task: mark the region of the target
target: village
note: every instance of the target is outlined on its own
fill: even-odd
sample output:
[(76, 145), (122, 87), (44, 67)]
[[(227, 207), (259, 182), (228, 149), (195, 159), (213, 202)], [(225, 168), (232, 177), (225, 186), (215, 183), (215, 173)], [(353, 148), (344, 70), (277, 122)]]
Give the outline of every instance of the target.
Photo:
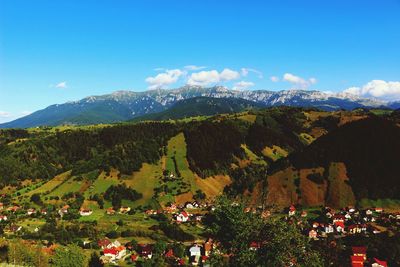
[[(336, 240), (349, 236), (365, 236), (378, 235), (400, 224), (400, 213), (390, 213), (379, 207), (360, 210), (354, 207), (337, 210), (325, 207), (316, 212), (292, 205), (281, 211), (271, 210), (253, 207), (245, 208), (244, 212), (249, 212), (260, 215), (265, 220), (273, 216), (278, 216), (292, 223), (296, 223), (312, 243), (330, 237)], [(105, 264), (119, 266), (123, 263), (135, 264), (152, 258), (155, 250), (160, 250), (155, 243), (139, 243), (135, 241), (124, 242), (116, 238), (103, 237), (96, 240), (86, 240), (80, 245), (84, 248), (95, 248), (99, 253), (99, 259)], [(166, 242), (161, 253), (165, 260), (173, 265), (180, 266), (190, 265), (195, 266), (209, 266), (208, 260), (212, 253), (219, 254), (218, 242), (214, 241), (212, 235), (201, 239), (197, 239), (192, 242)], [(47, 218), (54, 215), (60, 222), (68, 214), (72, 212), (69, 205), (62, 206), (55, 210), (51, 211), (44, 209), (24, 208), (17, 205), (6, 205), (0, 202), (0, 224), (3, 230), (3, 236), (12, 237), (25, 237), (27, 230), (18, 222), (24, 219), (32, 217), (39, 218)], [(142, 211), (144, 217), (155, 217), (162, 216), (169, 224), (176, 225), (194, 224), (202, 227), (202, 219), (214, 208), (212, 203), (203, 203), (192, 201), (182, 205), (177, 205), (172, 203), (165, 207), (157, 210), (149, 209)], [(365, 246), (355, 246), (351, 248), (352, 254), (348, 255), (351, 266), (358, 267), (365, 266), (384, 267), (389, 265), (382, 259), (369, 257), (366, 244)], [(111, 207), (103, 210), (106, 216), (114, 216), (121, 214), (129, 215), (131, 211), (130, 207), (123, 206), (116, 210)], [(58, 244), (53, 242), (48, 242), (43, 246), (43, 250), (51, 254)], [(82, 217), (90, 216), (94, 211), (87, 208), (81, 208), (76, 215)], [(248, 244), (248, 249), (257, 251), (263, 244), (255, 241)], [(41, 227), (36, 227), (33, 232), (39, 232)], [(95, 241), (96, 245), (87, 246)], [(221, 255), (228, 258), (230, 255)]]

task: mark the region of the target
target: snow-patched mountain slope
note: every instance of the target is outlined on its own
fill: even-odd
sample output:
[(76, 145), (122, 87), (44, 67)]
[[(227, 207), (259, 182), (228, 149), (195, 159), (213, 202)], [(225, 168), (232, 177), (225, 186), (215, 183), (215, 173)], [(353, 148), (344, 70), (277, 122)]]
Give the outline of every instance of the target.
[(78, 101), (69, 102), (62, 104), (57, 104), (35, 112), (25, 117), (4, 124), (0, 124), (0, 128), (23, 127), (32, 127), (44, 125), (77, 124), (84, 124), (107, 123), (128, 120), (138, 116), (162, 111), (167, 109), (180, 100), (201, 96), (205, 97), (222, 98), (240, 98), (262, 104), (267, 107), (283, 105), (292, 106), (317, 107), (325, 110), (352, 109), (360, 107), (373, 107), (386, 106), (388, 103), (379, 100), (362, 98), (349, 94), (342, 93), (338, 94), (331, 94), (318, 91), (298, 90), (274, 91), (263, 90), (245, 91), (231, 90), (225, 87), (220, 86), (205, 88), (198, 86), (184, 86), (184, 87), (169, 90), (159, 89), (140, 92), (126, 91), (117, 91), (110, 94), (98, 96), (90, 96)]

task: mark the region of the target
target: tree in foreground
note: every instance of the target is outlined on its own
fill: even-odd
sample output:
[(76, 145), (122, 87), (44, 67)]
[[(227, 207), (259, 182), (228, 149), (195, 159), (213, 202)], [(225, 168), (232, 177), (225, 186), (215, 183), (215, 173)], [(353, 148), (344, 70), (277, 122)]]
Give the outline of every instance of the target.
[[(324, 266), (323, 262), (319, 254), (311, 249), (309, 242), (306, 236), (302, 235), (297, 226), (281, 219), (262, 219), (259, 214), (244, 211), (245, 207), (242, 203), (233, 203), (225, 197), (222, 197), (217, 200), (215, 211), (211, 212), (206, 222), (209, 232), (220, 244), (219, 249), (222, 254), (230, 255), (227, 266), (289, 266), (293, 264), (295, 266)], [(252, 243), (257, 245), (259, 249), (249, 249)]]
[(78, 267), (85, 266), (87, 265), (86, 261), (86, 257), (83, 253), (81, 248), (74, 244), (66, 246), (60, 247), (59, 247), (55, 250), (55, 254), (54, 255), (51, 259), (52, 266), (63, 267)]

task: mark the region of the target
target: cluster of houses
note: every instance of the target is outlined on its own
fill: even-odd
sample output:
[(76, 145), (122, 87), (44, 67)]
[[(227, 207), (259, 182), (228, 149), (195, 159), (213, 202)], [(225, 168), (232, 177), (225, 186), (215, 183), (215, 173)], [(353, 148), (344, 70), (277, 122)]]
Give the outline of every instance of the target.
[[(118, 265), (119, 261), (129, 258), (131, 262), (144, 261), (152, 258), (154, 253), (153, 250), (153, 245), (149, 244), (139, 244), (135, 247), (130, 243), (123, 245), (117, 240), (113, 241), (106, 239), (98, 240), (98, 244), (102, 251), (102, 254), (99, 259), (105, 264), (111, 264)], [(161, 255), (178, 266), (183, 266), (189, 263), (194, 266), (200, 265), (207, 266), (207, 260), (208, 260), (212, 250), (215, 249), (214, 243), (212, 239), (207, 239), (203, 244), (197, 243), (193, 244), (186, 249), (186, 255), (183, 257), (179, 257), (174, 254), (174, 250), (170, 247)]]
[[(388, 217), (400, 220), (400, 214), (383, 214), (383, 209), (381, 208), (369, 209), (360, 211), (353, 207), (348, 207), (339, 211), (335, 211), (327, 206), (324, 211), (325, 213), (323, 216), (316, 219), (310, 223), (307, 233), (310, 238), (315, 239), (327, 237), (328, 234), (340, 235), (341, 236), (359, 234), (377, 234), (382, 231), (377, 222), (378, 219)], [(288, 214), (288, 218), (298, 215), (302, 218), (306, 219), (308, 215), (306, 211), (298, 212), (293, 205), (289, 207)]]
[[(350, 257), (350, 259), (352, 267), (364, 267), (366, 262), (367, 262), (367, 248), (365, 247), (352, 247), (352, 254)], [(372, 261), (371, 266), (374, 267), (388, 267), (388, 265), (386, 261), (380, 260), (376, 258), (373, 258)]]

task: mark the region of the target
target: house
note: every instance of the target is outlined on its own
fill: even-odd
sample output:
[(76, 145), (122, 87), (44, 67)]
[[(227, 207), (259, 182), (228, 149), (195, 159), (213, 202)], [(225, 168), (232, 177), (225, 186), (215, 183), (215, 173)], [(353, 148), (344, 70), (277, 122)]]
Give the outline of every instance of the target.
[(81, 209), (79, 213), (80, 213), (81, 216), (88, 216), (92, 214), (93, 212), (92, 210), (88, 209)]
[(295, 209), (294, 205), (291, 205), (289, 208), (288, 216), (289, 215), (290, 216), (294, 216), (296, 213), (296, 207)]
[(68, 205), (66, 205), (62, 207), (58, 212), (61, 217), (63, 217), (63, 215), (68, 213), (68, 209), (71, 207)]
[(175, 257), (173, 251), (173, 249), (170, 249), (165, 253), (165, 257), (170, 258), (174, 258)]
[(249, 246), (249, 249), (253, 251), (256, 251), (260, 249), (261, 248), (261, 244), (260, 242), (252, 241)]
[(310, 239), (317, 239), (317, 231), (313, 229), (309, 231), (309, 235), (308, 233)]
[(4, 208), (4, 204), (0, 202), (0, 210), (3, 210)]
[(352, 251), (354, 256), (359, 256), (363, 257), (364, 261), (367, 259), (367, 252), (366, 254), (367, 248), (363, 246), (361, 247), (352, 247)]
[(179, 222), (185, 222), (189, 221), (190, 218), (188, 213), (185, 211), (183, 211), (176, 216), (176, 221)]
[(152, 247), (150, 245), (144, 244), (139, 244), (139, 253), (141, 257), (151, 259), (152, 257)]
[(109, 239), (103, 239), (101, 240), (100, 241), (99, 239), (98, 244), (101, 249), (109, 248), (112, 243)]
[(210, 237), (205, 243), (203, 247), (204, 247), (204, 252), (205, 256), (209, 257), (212, 251), (213, 247), (213, 241)]
[(372, 210), (368, 209), (367, 209), (365, 213), (367, 216), (371, 216), (373, 214)]
[(351, 234), (358, 234), (362, 233), (366, 231), (366, 226), (364, 225), (357, 224), (353, 224), (348, 227), (348, 232)]
[(308, 215), (307, 211), (302, 211), (301, 216), (302, 217), (304, 218), (308, 216)]
[(314, 222), (312, 226), (314, 228), (318, 228), (320, 224), (318, 222)]
[(6, 215), (0, 215), (0, 222), (3, 221), (7, 221), (8, 219)]
[(192, 265), (198, 265), (200, 261), (201, 253), (201, 248), (196, 243), (195, 245), (189, 248), (189, 254), (191, 259)]
[(106, 209), (106, 214), (109, 215), (113, 215), (117, 212), (111, 207)]
[(195, 208), (192, 203), (189, 202), (185, 204), (185, 208), (188, 209), (194, 209)]
[(122, 214), (127, 213), (132, 209), (129, 207), (120, 207), (119, 212)]
[(375, 210), (375, 212), (380, 213), (382, 213), (383, 212), (383, 208), (379, 207), (376, 207)]
[(331, 224), (327, 224), (329, 225), (326, 225), (324, 229), (327, 234), (332, 233), (334, 232), (334, 228)]
[(334, 215), (333, 218), (333, 223), (335, 224), (336, 222), (340, 222), (344, 223), (346, 219), (347, 218), (343, 215), (337, 214), (338, 215)]
[(164, 212), (167, 213), (173, 213), (177, 210), (177, 206), (176, 205), (172, 203), (173, 204), (171, 204), (168, 206), (163, 208)]
[(354, 267), (364, 267), (364, 261), (365, 261), (363, 257), (361, 256), (353, 256), (355, 255), (351, 256), (351, 266)]
[(388, 267), (388, 265), (386, 261), (382, 261), (376, 258), (374, 258), (374, 262), (375, 261), (372, 265), (372, 267)]
[(117, 247), (105, 248), (103, 251), (104, 256), (110, 258), (110, 261), (118, 260), (125, 256), (126, 254), (126, 249), (124, 246), (121, 246)]
[(27, 210), (27, 215), (31, 215), (36, 213), (36, 210), (32, 208), (31, 208)]
[(336, 227), (336, 231), (339, 233), (344, 233), (345, 227), (344, 222), (338, 221), (334, 223), (335, 227)]
[(14, 212), (15, 213), (18, 209), (19, 211), (20, 207), (16, 205), (10, 207), (9, 208), (8, 206), (7, 211)]
[(43, 215), (47, 215), (47, 210), (45, 209), (43, 209), (39, 212)]
[(132, 262), (136, 262), (138, 259), (139, 255), (137, 254), (131, 254), (130, 258)]
[(193, 246), (189, 248), (189, 251), (190, 257), (201, 256), (201, 249), (199, 245), (196, 244), (194, 245)]

